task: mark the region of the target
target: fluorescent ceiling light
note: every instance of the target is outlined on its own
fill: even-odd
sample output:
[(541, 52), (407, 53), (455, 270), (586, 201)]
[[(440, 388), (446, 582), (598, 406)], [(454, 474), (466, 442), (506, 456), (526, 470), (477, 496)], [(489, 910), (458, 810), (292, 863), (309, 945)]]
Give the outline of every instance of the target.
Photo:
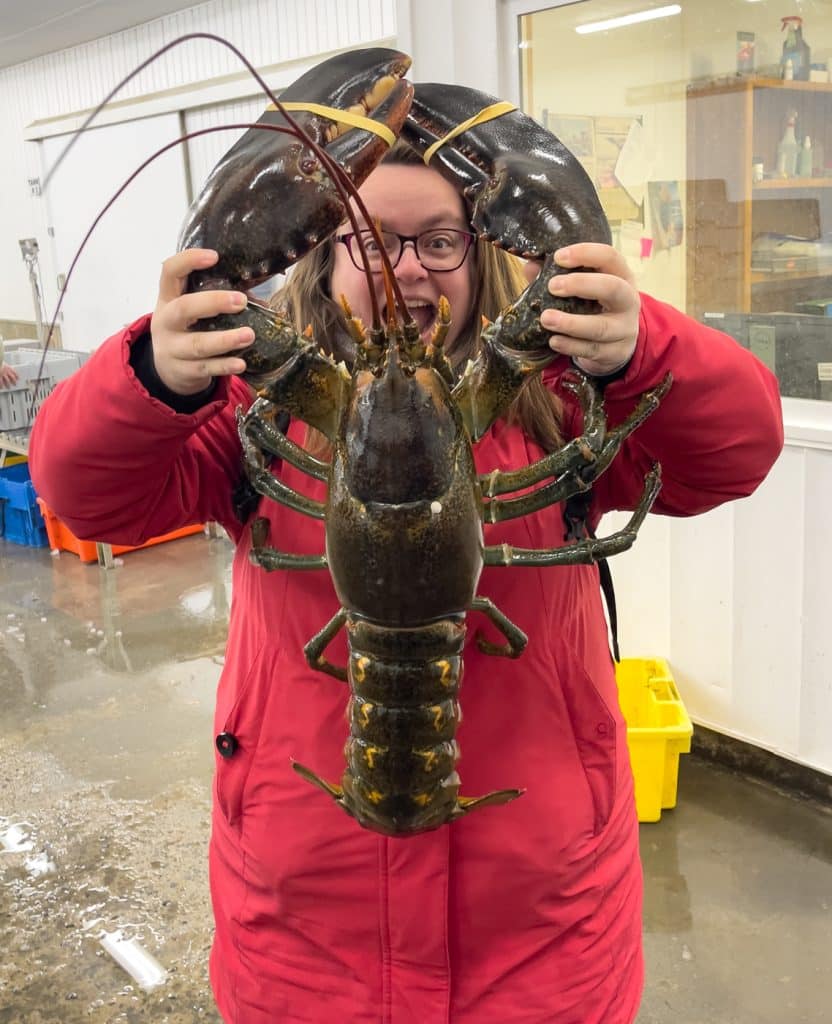
[(575, 30), (577, 34), (587, 34), (616, 28), (651, 20), (680, 14), (682, 9), (679, 4), (673, 4), (662, 7), (649, 9), (617, 17), (578, 26)]

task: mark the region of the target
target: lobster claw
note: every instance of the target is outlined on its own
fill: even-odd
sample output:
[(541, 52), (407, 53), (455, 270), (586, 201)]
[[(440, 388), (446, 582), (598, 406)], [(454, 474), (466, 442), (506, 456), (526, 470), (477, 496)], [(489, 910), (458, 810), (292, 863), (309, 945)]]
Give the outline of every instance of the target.
[(486, 93), (461, 86), (419, 83), (401, 135), (423, 156), (458, 127), (482, 112), (504, 110), (471, 126), (437, 146), (428, 161), (464, 195), (473, 227), (481, 238), (518, 255), (538, 259), (564, 245), (585, 241), (611, 243), (610, 229), (591, 179), (576, 157), (555, 136), (524, 113)]
[[(284, 270), (330, 235), (344, 219), (345, 206), (326, 169), (305, 143), (292, 135), (251, 127), (218, 163), (189, 211), (180, 235), (179, 248), (203, 247), (217, 250), (221, 257), (214, 267), (190, 274), (188, 291), (218, 288), (250, 288)], [(357, 185), (364, 181), (386, 152), (392, 137), (398, 135), (412, 99), (412, 85), (402, 79), (410, 65), (410, 58), (394, 49), (370, 48), (338, 54), (305, 73), (281, 94), (281, 101), (333, 108), (380, 122), (388, 139), (368, 129), (350, 126), (318, 109), (295, 111), (291, 116), (341, 166)], [(257, 123), (286, 127), (286, 119), (271, 105)]]
[(548, 345), (549, 335), (539, 321), (543, 309), (556, 308), (568, 313), (591, 314), (601, 311), (598, 302), (580, 297), (551, 295), (548, 285), (553, 277), (585, 268), (560, 268), (552, 255), (563, 246), (579, 242), (611, 243), (611, 232), (593, 183), (577, 158), (553, 135), (526, 114), (486, 93), (458, 85), (418, 84), (401, 136), (462, 193), (470, 220), (480, 238), (521, 257), (544, 260), (539, 275), (481, 336), (479, 355), (467, 365), (452, 394), (472, 438), (479, 438), (508, 406), (526, 381), (558, 357)]

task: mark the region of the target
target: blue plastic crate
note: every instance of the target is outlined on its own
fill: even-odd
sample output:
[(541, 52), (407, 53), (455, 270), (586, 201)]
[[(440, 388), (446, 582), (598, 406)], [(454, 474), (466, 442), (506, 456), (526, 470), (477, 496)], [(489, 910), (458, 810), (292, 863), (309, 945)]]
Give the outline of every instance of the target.
[(31, 482), (28, 463), (21, 463), (0, 469), (0, 535), (10, 542), (27, 546), (48, 547), (48, 539), (44, 521), (37, 504), (37, 495)]

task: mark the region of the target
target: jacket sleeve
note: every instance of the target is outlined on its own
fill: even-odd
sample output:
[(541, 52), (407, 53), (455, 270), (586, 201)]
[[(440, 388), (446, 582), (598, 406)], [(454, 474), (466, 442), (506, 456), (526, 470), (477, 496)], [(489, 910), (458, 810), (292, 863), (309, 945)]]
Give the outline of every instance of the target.
[[(751, 494), (766, 476), (783, 447), (782, 407), (776, 377), (754, 356), (727, 335), (703, 325), (650, 296), (642, 295), (639, 336), (635, 353), (624, 375), (607, 386), (604, 393), (609, 427), (622, 422), (633, 409), (644, 392), (658, 384), (669, 371), (674, 382), (655, 412), (631, 435), (593, 489), (593, 515), (598, 517), (608, 510), (634, 510), (642, 494), (645, 477), (655, 462), (661, 465), (662, 487), (652, 511), (677, 516), (699, 514), (727, 501)], [(565, 430), (571, 435), (579, 432), (580, 420), (573, 402), (565, 409)]]
[(80, 538), (135, 545), (188, 524), (217, 520), (236, 538), (241, 528), (233, 513), (232, 492), (241, 475), (241, 450), (236, 430), (235, 405), (250, 403), (249, 388), (237, 379), (219, 381), (214, 399), (192, 414), (179, 414), (146, 392), (129, 363), (129, 347), (150, 328), (146, 316), (105, 342), (79, 371), (57, 386), (37, 414), (30, 441), (30, 468), (35, 489), (53, 511)]

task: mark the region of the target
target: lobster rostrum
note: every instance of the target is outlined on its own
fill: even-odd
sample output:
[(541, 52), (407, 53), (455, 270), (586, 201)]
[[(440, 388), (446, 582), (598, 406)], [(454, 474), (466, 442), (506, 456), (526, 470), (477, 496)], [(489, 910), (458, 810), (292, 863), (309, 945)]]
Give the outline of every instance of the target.
[[(310, 666), (349, 683), (347, 765), (340, 784), (329, 782), (295, 761), (294, 770), (325, 791), (364, 827), (387, 835), (404, 836), (440, 827), (481, 806), (513, 801), (522, 791), (509, 788), (473, 798), (459, 795), (457, 727), (467, 611), (485, 613), (506, 641), (498, 645), (476, 637), (482, 651), (518, 658), (528, 638), (477, 590), (482, 566), (552, 566), (591, 562), (629, 548), (660, 487), (659, 466), (648, 474), (641, 499), (627, 527), (609, 537), (538, 550), (484, 544), (483, 523), (522, 516), (587, 489), (615, 456), (625, 438), (651, 414), (670, 385), (669, 379), (645, 394), (623, 423), (608, 430), (600, 391), (580, 372), (566, 385), (577, 395), (584, 412), (583, 434), (528, 467), (477, 475), (471, 446), (509, 406), (528, 379), (555, 359), (538, 319), (542, 308), (565, 304), (548, 293), (546, 276), (559, 271), (550, 257), (559, 245), (578, 240), (608, 241), (610, 235), (593, 186), (575, 159), (558, 141), (521, 114), (477, 127), (473, 142), (464, 131), (442, 144), (440, 168), (465, 193), (476, 229), (495, 244), (545, 258), (541, 276), (482, 334), (479, 353), (457, 380), (442, 348), (451, 313), (443, 299), (432, 338), (426, 343), (406, 309), (390, 266), (383, 271), (388, 305), (384, 324), (374, 297), (374, 323), (367, 329), (344, 308), (346, 326), (356, 346), (351, 368), (328, 357), (315, 339), (272, 312), (261, 309), (256, 322), (238, 315), (213, 318), (209, 325), (219, 330), (249, 322), (257, 331), (247, 376), (260, 384), (256, 401), (238, 420), (246, 474), (257, 492), (325, 523), (325, 553), (302, 555), (269, 547), (267, 519), (252, 521), (250, 559), (267, 570), (329, 570), (341, 608), (304, 649)], [(412, 144), (425, 151), (449, 133), (443, 127), (477, 114), (483, 104), (482, 93), (418, 86), (405, 131)], [(199, 200), (182, 241), (223, 250), (222, 227), (241, 186), (226, 195), (219, 169), (207, 187), (216, 198), (207, 229), (201, 211), (212, 205)], [(242, 266), (226, 264), (230, 287), (256, 278), (263, 266), (284, 266), (289, 254), (279, 242), (282, 206), (254, 259)], [(288, 439), (275, 423), (281, 410), (324, 433), (331, 446), (331, 460), (325, 463)], [(288, 487), (268, 467), (266, 455), (274, 455), (328, 485), (326, 501), (317, 501)], [(326, 659), (326, 646), (342, 628), (348, 633), (348, 666), (336, 666)], [(298, 254), (323, 238), (317, 206), (311, 203), (305, 243), (291, 242)], [(344, 185), (349, 178), (329, 165), (328, 171)], [(536, 187), (534, 205), (524, 193), (530, 182)], [(217, 287), (215, 279), (194, 286)]]

